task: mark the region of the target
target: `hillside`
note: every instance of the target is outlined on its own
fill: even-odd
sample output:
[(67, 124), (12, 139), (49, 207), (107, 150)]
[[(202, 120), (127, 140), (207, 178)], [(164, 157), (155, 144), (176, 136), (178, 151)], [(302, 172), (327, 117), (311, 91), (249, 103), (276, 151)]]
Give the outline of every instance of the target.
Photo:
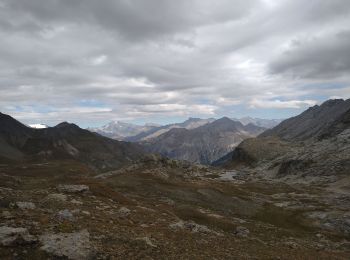
[[(350, 100), (328, 100), (321, 105), (310, 108), (298, 116), (286, 120), (274, 128), (266, 131), (256, 138), (249, 139), (244, 141), (233, 151), (230, 159), (226, 161), (226, 166), (242, 168), (248, 166), (259, 171), (263, 175), (282, 178), (288, 178), (297, 179), (301, 177), (314, 181), (333, 181), (341, 177), (350, 173)], [(225, 164), (224, 160), (220, 160), (222, 164)]]

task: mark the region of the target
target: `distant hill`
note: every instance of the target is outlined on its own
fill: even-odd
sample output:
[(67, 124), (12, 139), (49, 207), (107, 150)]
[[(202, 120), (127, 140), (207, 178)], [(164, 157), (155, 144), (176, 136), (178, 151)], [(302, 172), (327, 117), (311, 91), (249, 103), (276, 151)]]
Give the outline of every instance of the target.
[(185, 160), (195, 163), (208, 164), (218, 159), (229, 152), (243, 140), (247, 138), (256, 136), (264, 131), (266, 129), (250, 124), (245, 126), (239, 122), (238, 122), (225, 117), (199, 127), (192, 129), (178, 128), (174, 128), (159, 136), (143, 143), (146, 149), (151, 152), (158, 153), (165, 156), (176, 159)]
[(53, 127), (42, 129), (35, 129), (28, 127), (7, 115), (0, 113), (0, 159), (17, 161), (24, 160), (44, 160), (73, 159), (83, 162), (98, 169), (104, 170), (117, 168), (129, 163), (140, 158), (144, 154), (142, 149), (139, 145), (113, 140), (80, 128), (76, 125), (65, 122)]

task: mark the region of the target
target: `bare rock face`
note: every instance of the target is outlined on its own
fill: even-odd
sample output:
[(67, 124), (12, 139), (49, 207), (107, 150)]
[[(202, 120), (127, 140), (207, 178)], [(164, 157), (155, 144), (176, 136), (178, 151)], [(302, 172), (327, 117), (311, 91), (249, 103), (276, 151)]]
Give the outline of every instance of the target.
[(90, 236), (88, 230), (84, 230), (79, 232), (73, 233), (67, 233), (49, 234), (43, 235), (39, 238), (42, 244), (41, 250), (42, 250), (57, 257), (65, 257), (69, 259), (80, 260), (87, 259), (91, 259), (92, 255), (92, 248), (90, 242)]
[(301, 141), (306, 140), (312, 138), (320, 137), (318, 136), (327, 134), (324, 131), (335, 122), (342, 118), (344, 114), (350, 110), (350, 99), (346, 100), (338, 99), (330, 100), (325, 102), (320, 106), (317, 105), (308, 109), (301, 114), (295, 117), (293, 117), (284, 121), (277, 126), (271, 129), (264, 132), (261, 136), (265, 137), (270, 136), (276, 136), (282, 139), (290, 141)]
[(14, 228), (6, 226), (2, 226), (1, 228), (0, 226), (0, 245), (5, 246), (12, 246), (35, 243), (37, 240), (34, 236), (30, 235), (27, 229), (25, 228)]
[(86, 185), (58, 185), (57, 189), (58, 189), (59, 192), (68, 193), (80, 193), (85, 192), (89, 190), (89, 187)]

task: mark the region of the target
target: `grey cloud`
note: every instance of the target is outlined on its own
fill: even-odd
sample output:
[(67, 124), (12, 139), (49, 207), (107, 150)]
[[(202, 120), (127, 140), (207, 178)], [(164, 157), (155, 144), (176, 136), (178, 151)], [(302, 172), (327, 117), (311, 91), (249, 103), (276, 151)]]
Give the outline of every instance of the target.
[(274, 73), (284, 73), (289, 74), (294, 77), (327, 79), (328, 78), (336, 78), (344, 75), (348, 75), (350, 71), (350, 31), (342, 31), (335, 34), (327, 35), (322, 37), (318, 37), (304, 41), (297, 41), (292, 48), (270, 64), (271, 71)]
[[(35, 0), (28, 1), (24, 0), (6, 0), (4, 6), (6, 11), (19, 15), (25, 13), (28, 17), (27, 23), (35, 27), (36, 22), (63, 23), (70, 23), (95, 24), (112, 31), (117, 30), (124, 36), (134, 39), (149, 38), (161, 35), (167, 35), (185, 30), (194, 29), (196, 26), (237, 19), (245, 15), (254, 5), (255, 1), (249, 0), (241, 0), (233, 2), (226, 0), (222, 0), (215, 4), (207, 0), (202, 1), (196, 0), (177, 1), (167, 0), (131, 1), (125, 0), (102, 0), (98, 1), (90, 0), (64, 0), (60, 1), (50, 0), (45, 1)], [(16, 23), (10, 23), (11, 27)]]
[[(192, 111), (196, 113), (230, 112), (231, 106), (239, 102), (248, 104), (253, 100), (264, 106), (278, 99), (296, 102), (304, 100), (303, 95), (311, 96), (318, 92), (317, 87), (307, 90), (302, 88), (305, 84), (314, 83), (323, 77), (350, 84), (348, 72), (349, 60), (349, 32), (344, 30), (347, 24), (350, 5), (348, 1), (313, 1), (291, 0), (277, 1), (185, 0), (181, 1), (161, 0), (134, 1), (130, 0), (59, 0), (0, 0), (0, 110), (26, 118), (62, 118), (68, 120), (88, 120), (81, 117), (105, 120), (112, 118), (134, 118), (158, 116), (185, 115)], [(80, 100), (94, 100), (107, 110), (79, 108)], [(285, 46), (293, 42), (297, 43), (289, 51), (285, 53)], [(7, 108), (22, 107), (23, 112)], [(50, 112), (43, 111), (36, 106), (47, 108)]]

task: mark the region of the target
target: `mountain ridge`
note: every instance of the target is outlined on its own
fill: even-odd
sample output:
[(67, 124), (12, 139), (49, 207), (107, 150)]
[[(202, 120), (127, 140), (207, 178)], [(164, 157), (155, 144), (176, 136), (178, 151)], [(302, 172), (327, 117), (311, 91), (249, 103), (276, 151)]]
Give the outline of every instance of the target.
[(266, 129), (252, 125), (245, 126), (241, 123), (230, 119), (228, 117), (224, 117), (194, 129), (174, 128), (151, 140), (143, 142), (145, 149), (153, 153), (157, 153), (174, 159), (185, 160), (194, 163), (209, 164), (221, 157), (246, 138), (255, 136)]
[(70, 159), (81, 161), (99, 170), (104, 170), (117, 168), (136, 160), (143, 156), (144, 152), (141, 146), (133, 144), (110, 139), (83, 129), (76, 125), (71, 123), (65, 122), (60, 123), (54, 127), (39, 129), (30, 128), (8, 115), (0, 114), (0, 157), (10, 160), (18, 161), (19, 160), (37, 160), (41, 161), (45, 160)]

